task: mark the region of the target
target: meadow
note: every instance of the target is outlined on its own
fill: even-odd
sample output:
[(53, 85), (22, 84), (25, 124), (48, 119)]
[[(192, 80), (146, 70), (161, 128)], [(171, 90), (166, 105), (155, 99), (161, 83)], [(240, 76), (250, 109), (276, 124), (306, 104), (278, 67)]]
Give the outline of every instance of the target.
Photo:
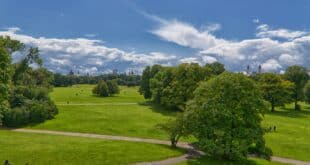
[[(36, 129), (65, 131), (115, 135), (147, 138), (164, 139), (168, 139), (167, 134), (158, 128), (157, 125), (175, 117), (176, 112), (154, 105), (146, 101), (137, 91), (138, 87), (121, 87), (121, 93), (112, 97), (101, 98), (91, 94), (92, 85), (76, 85), (72, 87), (65, 87), (55, 88), (51, 95), (52, 98), (59, 108), (59, 114), (53, 119), (40, 124), (26, 126), (27, 128)], [(310, 105), (302, 104), (303, 111), (299, 112), (294, 112), (291, 105), (285, 107), (278, 107), (277, 112), (264, 114), (263, 127), (276, 126), (277, 128), (276, 132), (272, 132), (265, 135), (267, 146), (271, 147), (275, 155), (277, 156), (301, 160), (310, 161), (310, 127)], [(181, 151), (172, 150), (163, 146), (152, 146), (159, 148), (151, 151), (158, 150), (155, 154), (149, 152), (148, 145), (140, 143), (138, 145), (129, 143), (119, 144), (123, 142), (105, 141), (101, 143), (109, 143), (114, 152), (123, 155), (117, 164), (149, 160), (158, 160), (162, 158), (181, 154)], [(67, 148), (73, 152), (83, 152), (87, 152), (95, 142), (99, 144), (102, 140), (89, 140), (81, 138), (74, 138), (73, 143), (70, 138), (51, 137), (44, 135), (44, 137), (53, 139), (57, 145), (66, 145), (59, 148)], [(205, 158), (183, 162), (182, 164), (188, 164), (192, 165), (209, 163), (210, 164), (230, 164), (203, 157)], [(19, 139), (17, 143), (27, 142), (27, 138), (15, 133), (2, 132), (2, 136), (9, 136), (8, 134), (14, 138)], [(100, 153), (104, 153), (112, 150), (107, 147), (98, 148), (94, 147), (91, 152), (94, 159)], [(278, 164), (258, 159), (251, 159), (246, 163), (253, 164)], [(140, 151), (147, 155), (154, 157), (143, 156), (134, 152), (135, 150)], [(86, 148), (80, 147), (76, 147), (79, 143), (83, 143)], [(59, 147), (55, 146), (51, 152), (56, 152)], [(128, 145), (132, 150), (125, 151)], [(55, 156), (55, 160), (59, 160), (62, 158)], [(36, 137), (43, 135), (28, 135)], [(40, 145), (44, 141), (38, 141)], [(17, 153), (23, 151), (17, 149)], [(35, 145), (33, 141), (31, 145)], [(74, 151), (74, 148), (79, 150)], [(44, 161), (43, 158), (39, 161)]]
[(181, 150), (173, 150), (167, 146), (151, 144), (120, 141), (114, 141), (98, 139), (93, 139), (76, 137), (72, 137), (53, 135), (47, 135), (23, 133), (7, 131), (2, 130), (0, 133), (0, 159), (1, 165), (5, 160), (9, 160), (12, 165), (20, 165), (28, 163), (32, 165), (62, 164), (83, 165), (87, 164), (100, 165), (104, 164), (111, 165), (128, 164), (136, 162), (159, 160), (180, 155), (185, 152)]

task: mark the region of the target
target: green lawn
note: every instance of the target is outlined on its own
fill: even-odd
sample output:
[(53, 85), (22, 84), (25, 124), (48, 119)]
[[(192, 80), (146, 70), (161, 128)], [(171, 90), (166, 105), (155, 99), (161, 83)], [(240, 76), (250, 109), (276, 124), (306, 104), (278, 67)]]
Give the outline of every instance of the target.
[(129, 164), (137, 162), (151, 161), (165, 159), (169, 157), (179, 156), (183, 154), (183, 150), (173, 150), (169, 147), (161, 145), (138, 143), (119, 141), (114, 141), (97, 139), (72, 137), (53, 135), (34, 134), (13, 132), (0, 130), (0, 165), (6, 160), (9, 160), (12, 165), (21, 165), (28, 163), (31, 165), (65, 164), (80, 165), (90, 164), (95, 165), (112, 165)]
[(51, 94), (52, 99), (53, 99), (56, 104), (67, 104), (67, 102), (72, 103), (115, 103), (113, 102), (120, 103), (131, 103), (144, 102), (144, 100), (143, 96), (138, 94), (138, 87), (125, 87), (121, 86), (120, 89), (120, 94), (116, 95), (112, 97), (106, 97), (104, 98), (95, 96), (92, 94), (92, 90), (94, 86), (95, 85), (75, 85), (71, 87), (64, 87), (54, 88), (53, 92)]
[(30, 128), (41, 129), (58, 130), (67, 131), (82, 132), (102, 134), (118, 135), (138, 137), (168, 139), (166, 133), (156, 127), (157, 123), (162, 123), (174, 116), (174, 113), (168, 113), (165, 111), (160, 111), (155, 107), (143, 105), (100, 105), (92, 106), (86, 105), (88, 106), (59, 106), (59, 113), (55, 119), (47, 121), (38, 125), (29, 126)]
[[(37, 125), (27, 126), (35, 129), (45, 129), (82, 132), (128, 136), (138, 137), (151, 138), (167, 139), (166, 133), (156, 128), (156, 125), (174, 117), (176, 113), (161, 108), (161, 107), (143, 104), (145, 101), (142, 96), (137, 93), (137, 88), (133, 88), (121, 87), (121, 92), (118, 96), (104, 98), (96, 97), (91, 94), (92, 85), (79, 85), (66, 88), (54, 88), (54, 91), (51, 95), (56, 104), (65, 104), (69, 99), (69, 105), (61, 105), (58, 106), (60, 111), (56, 118)], [(303, 105), (303, 112), (294, 112), (288, 105), (288, 109), (277, 108), (278, 112), (266, 114), (263, 123), (264, 127), (277, 125), (277, 132), (266, 134), (266, 144), (272, 148), (274, 155), (284, 157), (310, 161), (310, 105)], [(137, 103), (137, 105), (83, 105), (71, 105), (75, 103)]]
[(273, 162), (272, 162), (265, 160), (261, 159), (251, 158), (247, 161), (237, 162), (222, 161), (216, 160), (206, 157), (203, 157), (199, 159), (189, 160), (175, 165), (282, 165), (284, 164)]
[(282, 108), (278, 108), (277, 112), (271, 113), (266, 114), (263, 123), (266, 127), (275, 125), (277, 128), (277, 132), (267, 133), (265, 137), (267, 145), (271, 147), (275, 155), (290, 158), (302, 160), (310, 161), (310, 105), (303, 104), (303, 111), (299, 112), (295, 112), (293, 109), (293, 105), (287, 106), (287, 109)]

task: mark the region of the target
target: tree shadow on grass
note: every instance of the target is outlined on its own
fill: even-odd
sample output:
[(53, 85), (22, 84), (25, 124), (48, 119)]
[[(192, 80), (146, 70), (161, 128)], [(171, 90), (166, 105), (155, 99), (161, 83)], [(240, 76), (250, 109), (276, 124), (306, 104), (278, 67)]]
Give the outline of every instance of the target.
[(310, 117), (310, 107), (308, 106), (303, 106), (301, 111), (295, 111), (293, 107), (281, 107), (281, 110), (276, 111), (274, 112), (270, 112), (270, 111), (266, 113), (266, 114), (274, 116), (278, 116), (294, 118), (305, 118)]
[(146, 106), (150, 108), (153, 112), (159, 113), (165, 116), (176, 116), (177, 113), (181, 112), (181, 111), (171, 108), (162, 106), (162, 105), (157, 104), (150, 101), (147, 101), (143, 102), (139, 102), (138, 104), (142, 106)]
[(235, 161), (219, 160), (214, 159), (206, 156), (193, 160), (189, 160), (187, 163), (187, 165), (259, 165), (253, 160), (249, 160)]

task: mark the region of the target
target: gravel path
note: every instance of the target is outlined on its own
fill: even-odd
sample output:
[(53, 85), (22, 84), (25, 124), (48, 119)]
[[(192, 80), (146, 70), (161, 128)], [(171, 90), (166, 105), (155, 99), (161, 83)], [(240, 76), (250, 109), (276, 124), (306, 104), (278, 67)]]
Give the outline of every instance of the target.
[[(57, 131), (41, 130), (29, 129), (15, 129), (11, 131), (17, 132), (34, 133), (42, 134), (61, 135), (65, 136), (82, 137), (101, 139), (114, 140), (128, 141), (135, 142), (150, 143), (155, 144), (170, 145), (170, 141), (153, 139), (148, 139), (132, 137), (106, 135), (95, 134), (85, 133), (69, 132)], [(194, 148), (187, 143), (182, 142), (178, 142), (178, 147), (189, 150), (188, 151), (188, 153), (178, 157), (171, 158), (164, 160), (160, 161), (148, 162), (137, 163), (134, 165), (172, 165), (181, 162), (185, 161), (188, 159), (198, 157), (204, 154), (203, 153), (203, 152), (195, 150)], [(310, 165), (310, 162), (308, 162), (297, 160), (273, 156), (271, 161), (277, 162), (295, 165)]]

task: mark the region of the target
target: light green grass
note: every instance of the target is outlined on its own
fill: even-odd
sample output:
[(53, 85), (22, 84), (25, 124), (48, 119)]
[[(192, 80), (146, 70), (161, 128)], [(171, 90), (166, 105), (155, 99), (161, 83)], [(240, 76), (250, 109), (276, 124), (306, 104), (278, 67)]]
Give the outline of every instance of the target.
[(168, 139), (166, 133), (159, 129), (157, 125), (166, 121), (170, 118), (174, 117), (175, 113), (159, 110), (156, 106), (138, 105), (101, 105), (99, 106), (59, 106), (59, 113), (55, 119), (47, 121), (38, 125), (28, 126), (29, 128), (38, 129), (58, 130), (65, 131), (82, 132), (102, 134), (129, 136), (136, 137), (153, 138)]
[(271, 162), (266, 160), (254, 158), (251, 158), (247, 161), (237, 162), (225, 161), (215, 160), (207, 157), (203, 157), (199, 159), (190, 160), (177, 164), (174, 165), (285, 165), (281, 163)]
[(268, 146), (272, 148), (274, 155), (301, 160), (310, 161), (310, 109), (309, 105), (303, 104), (303, 110), (300, 112), (295, 112), (293, 109), (293, 105), (289, 105), (286, 109), (282, 108), (277, 108), (277, 112), (270, 113), (266, 114), (263, 123), (263, 125), (267, 127), (272, 126), (277, 126), (277, 132), (267, 133), (265, 137)]
[(142, 143), (138, 143), (119, 141), (112, 141), (99, 139), (72, 137), (49, 135), (22, 133), (0, 130), (0, 165), (6, 160), (9, 160), (12, 165), (23, 165), (28, 162), (31, 165), (54, 165), (59, 164), (63, 165), (67, 164), (78, 165), (84, 165), (88, 164), (95, 165), (112, 165), (129, 164), (137, 162), (160, 160), (170, 157), (178, 156), (183, 154), (183, 150), (173, 150), (169, 147), (160, 145)]
[(120, 94), (118, 94), (112, 97), (106, 97), (104, 98), (92, 95), (92, 90), (94, 86), (94, 85), (75, 85), (71, 87), (64, 87), (54, 88), (53, 92), (51, 93), (51, 97), (56, 104), (67, 104), (67, 102), (72, 103), (115, 103), (113, 102), (122, 103), (134, 102), (135, 103), (140, 102), (144, 102), (144, 100), (143, 96), (138, 94), (138, 87), (127, 87), (121, 86), (120, 89)]

